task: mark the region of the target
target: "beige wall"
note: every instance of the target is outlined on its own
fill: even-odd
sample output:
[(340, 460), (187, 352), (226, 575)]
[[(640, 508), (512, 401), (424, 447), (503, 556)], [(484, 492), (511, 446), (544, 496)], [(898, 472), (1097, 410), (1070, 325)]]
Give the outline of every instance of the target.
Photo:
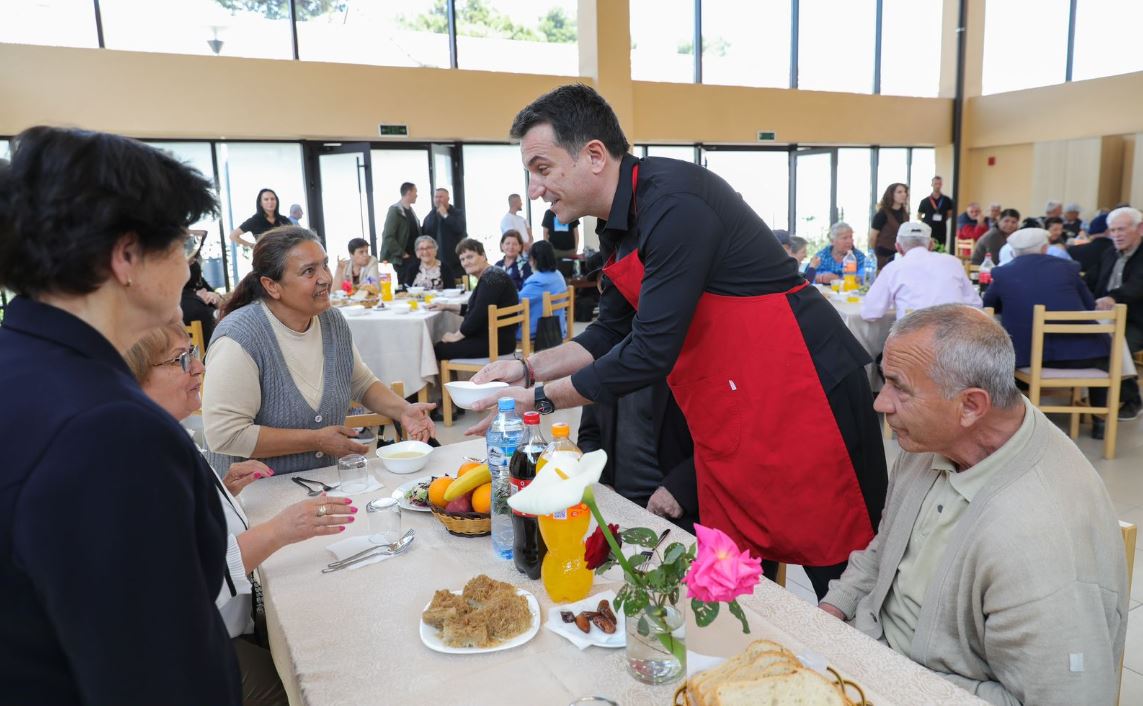
[[(973, 185), (974, 191), (964, 194), (961, 200), (964, 205), (971, 201), (979, 201), (985, 209), (990, 202), (998, 202), (1007, 207), (1017, 208), (1023, 214), (1028, 214), (1033, 202), (1033, 191), (1032, 176), (1034, 169), (1034, 148), (1032, 144), (1022, 144), (970, 150), (965, 164), (962, 168), (962, 180)], [(995, 157), (995, 164), (990, 167), (987, 163), (989, 157)]]

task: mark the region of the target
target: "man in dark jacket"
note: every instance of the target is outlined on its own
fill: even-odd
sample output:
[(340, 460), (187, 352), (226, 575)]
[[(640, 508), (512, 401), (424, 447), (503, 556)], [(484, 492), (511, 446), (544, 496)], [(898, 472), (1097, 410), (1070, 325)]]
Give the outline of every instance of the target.
[(456, 249), (457, 245), (467, 237), (464, 212), (449, 204), (450, 195), (448, 189), (438, 188), (434, 194), (434, 209), (425, 218), (423, 224), (423, 233), (434, 237), (437, 241), (439, 249), (439, 258), (448, 265), (453, 272), (463, 272)]
[[(1127, 305), (1126, 340), (1130, 350), (1133, 354), (1143, 348), (1143, 258), (1139, 257), (1140, 242), (1143, 238), (1143, 214), (1133, 207), (1122, 207), (1114, 210), (1107, 216), (1108, 234), (1115, 247), (1106, 251), (1101, 262), (1100, 273), (1095, 293), (1097, 309), (1111, 309), (1119, 302)], [(1119, 420), (1131, 420), (1137, 418), (1142, 408), (1138, 384), (1134, 379), (1126, 379), (1121, 390)]]
[(1016, 231), (1020, 223), (1020, 212), (1010, 208), (1002, 211), (1000, 217), (994, 226), (978, 240), (971, 258), (972, 265), (982, 265), (986, 254), (990, 254), (994, 265), (1000, 264), (1000, 250), (1006, 244), (1008, 236)]
[(1068, 247), (1067, 250), (1072, 259), (1079, 263), (1084, 281), (1093, 293), (1097, 289), (1103, 255), (1107, 252), (1116, 250), (1114, 245), (1105, 231), (1093, 236), (1089, 242)]
[(401, 199), (389, 207), (383, 226), (380, 260), (389, 262), (399, 271), (403, 262), (413, 258), (415, 240), (420, 234), (420, 228), (412, 206), (417, 201), (417, 190), (415, 185), (406, 181), (400, 188)]

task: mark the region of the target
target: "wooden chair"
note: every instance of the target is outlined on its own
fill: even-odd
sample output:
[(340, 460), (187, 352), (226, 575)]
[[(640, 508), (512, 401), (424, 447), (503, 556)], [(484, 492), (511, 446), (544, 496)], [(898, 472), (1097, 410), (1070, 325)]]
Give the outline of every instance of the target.
[(543, 292), (543, 317), (555, 316), (555, 311), (564, 310), (566, 319), (566, 331), (563, 338), (565, 342), (570, 341), (573, 335), (573, 328), (575, 305), (575, 292), (573, 287), (568, 287), (564, 293), (553, 295), (548, 292)]
[(776, 584), (784, 588), (786, 587), (787, 577), (787, 563), (779, 563), (775, 581)]
[(975, 248), (976, 240), (968, 239), (955, 238), (954, 252), (957, 257), (964, 260), (970, 259)]
[[(407, 440), (407, 432), (398, 426), (398, 422), (387, 416), (372, 412), (358, 414), (350, 414), (346, 416), (343, 426), (352, 428), (361, 427), (373, 429), (375, 438), (379, 439), (382, 426), (393, 425), (395, 430), (400, 428), (398, 440)], [(396, 381), (389, 386), (392, 391), (400, 397), (404, 398), (404, 388), (402, 382)], [(360, 403), (352, 402), (350, 408), (361, 407)]]
[(201, 321), (195, 320), (185, 326), (186, 331), (191, 340), (192, 345), (196, 346), (200, 352), (200, 355), (205, 355), (206, 343), (204, 336), (203, 326)]
[(452, 372), (479, 372), (485, 365), (498, 359), (500, 353), (498, 345), (498, 330), (516, 324), (521, 326), (521, 341), (522, 353), (526, 358), (531, 352), (531, 337), (529, 299), (523, 299), (519, 304), (506, 307), (499, 307), (495, 305), (489, 305), (488, 310), (489, 332), (488, 331), (489, 355), (485, 358), (470, 358), (439, 361), (444, 426), (452, 426), (453, 421), (451, 397), (446, 386), (451, 380)]
[[(1137, 526), (1128, 522), (1120, 521), (1119, 524), (1123, 540), (1126, 557), (1127, 591), (1129, 595), (1131, 594), (1134, 559), (1137, 540)], [(1121, 655), (1120, 672), (1120, 689), (1121, 691), (1123, 664)]]
[[(1119, 396), (1126, 317), (1126, 304), (1117, 304), (1112, 311), (1047, 311), (1044, 305), (1034, 306), (1032, 339), (1031, 366), (1016, 369), (1015, 378), (1029, 386), (1029, 400), (1044, 413), (1063, 413), (1071, 415), (1070, 435), (1073, 440), (1078, 437), (1080, 418), (1083, 414), (1104, 415), (1106, 419), (1104, 458), (1115, 459), (1118, 421)], [(1065, 335), (1090, 334), (1109, 334), (1111, 338), (1108, 370), (1047, 368), (1043, 366), (1044, 337), (1049, 334)], [(1081, 389), (1095, 387), (1108, 388), (1107, 405), (1094, 408), (1081, 399)], [(1071, 390), (1071, 400), (1069, 405), (1043, 405), (1040, 398), (1045, 390)]]

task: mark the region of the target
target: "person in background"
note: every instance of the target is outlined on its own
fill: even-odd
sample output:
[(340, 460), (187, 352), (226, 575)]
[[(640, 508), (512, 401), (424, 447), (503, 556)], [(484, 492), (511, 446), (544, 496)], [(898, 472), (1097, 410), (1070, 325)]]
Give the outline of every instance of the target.
[[(335, 535), (345, 530), (344, 525), (354, 521), (357, 509), (349, 498), (316, 497), (293, 504), (265, 522), (251, 526), (236, 496), (250, 483), (274, 474), (264, 463), (252, 460), (233, 464), (222, 482), (215, 485), (226, 519), (227, 531), (226, 580), (221, 584), (215, 603), (225, 623), (237, 656), (242, 676), (244, 706), (286, 705), (288, 700), (274, 665), (269, 646), (258, 639), (253, 615), (254, 570), (280, 548), (317, 536)], [(143, 337), (125, 355), (128, 365), (146, 395), (175, 419), (183, 420), (201, 407), (200, 392), (204, 368), (185, 331), (175, 324), (153, 330)]]
[(1071, 260), (1066, 244), (1066, 234), (1064, 230), (1064, 222), (1062, 218), (1058, 217), (1047, 217), (1044, 221), (1044, 228), (1048, 234), (1048, 239), (1049, 247), (1048, 254), (1063, 259)]
[(1063, 229), (1069, 242), (1073, 239), (1087, 236), (1081, 216), (1082, 207), (1077, 203), (1073, 202), (1065, 206), (1063, 216)]
[(939, 244), (952, 245), (947, 242), (948, 224), (952, 221), (955, 210), (953, 200), (941, 192), (943, 181), (940, 176), (934, 176), (931, 181), (932, 193), (922, 200), (918, 205), (917, 213), (920, 221), (930, 226), (932, 240)]
[(1094, 293), (1098, 288), (1101, 264), (1104, 255), (1107, 251), (1116, 249), (1105, 227), (1099, 232), (1088, 234), (1089, 240), (1069, 246), (1067, 250), (1071, 258), (1080, 264), (1082, 276), (1089, 289)]
[(553, 211), (549, 208), (545, 213), (542, 221), (543, 239), (551, 242), (557, 259), (574, 257), (578, 253), (580, 241), (579, 236), (580, 219), (573, 219), (570, 223), (564, 224), (558, 219)]
[(389, 207), (383, 224), (380, 260), (389, 262), (396, 269), (400, 270), (405, 262), (414, 258), (414, 242), (421, 233), (421, 228), (412, 207), (417, 199), (417, 188), (412, 182), (401, 183), (399, 201)]
[(1015, 208), (1002, 210), (1000, 217), (995, 226), (979, 239), (971, 257), (971, 263), (975, 265), (982, 265), (986, 253), (991, 255), (994, 264), (1000, 264), (1000, 252), (1006, 242), (1009, 235), (1017, 230), (1020, 222), (1020, 214)]
[(963, 264), (954, 256), (930, 251), (931, 232), (927, 224), (918, 222), (907, 222), (898, 229), (896, 248), (901, 257), (890, 261), (873, 282), (861, 304), (861, 317), (871, 321), (883, 318), (890, 309), (895, 309), (897, 319), (903, 318), (907, 313), (940, 304), (957, 303), (975, 307), (981, 307), (981, 298), (965, 273)]
[[(1131, 207), (1121, 207), (1108, 213), (1107, 221), (1109, 237), (1114, 246), (1103, 254), (1097, 285), (1094, 291), (1096, 310), (1110, 310), (1119, 302), (1127, 305), (1126, 341), (1132, 355), (1143, 348), (1143, 256), (1139, 255), (1140, 244), (1143, 239), (1143, 214)], [(1135, 378), (1125, 378), (1121, 386), (1119, 420), (1132, 420), (1138, 418), (1142, 409), (1139, 388)]]
[(1120, 202), (1111, 209), (1100, 209), (1096, 216), (1089, 222), (1088, 232), (1089, 236), (1107, 232), (1108, 226), (1107, 218), (1111, 210), (1131, 206), (1126, 202)]
[(207, 231), (191, 231), (198, 239), (199, 245), (194, 254), (189, 260), (190, 276), (183, 288), (180, 304), (183, 314), (183, 322), (188, 325), (193, 321), (199, 321), (202, 325), (204, 340), (209, 341), (215, 326), (217, 309), (222, 303), (222, 298), (203, 277), (201, 265), (201, 242)]
[(878, 210), (872, 220), (868, 240), (869, 248), (874, 251), (877, 258), (878, 272), (895, 257), (896, 233), (901, 224), (909, 221), (908, 206), (909, 193), (907, 185), (900, 183), (893, 183), (887, 187), (879, 203)]
[[(789, 236), (789, 244), (785, 247), (798, 264), (800, 269), (802, 262), (806, 259), (808, 247), (808, 243), (805, 239), (798, 236)], [(820, 258), (816, 255), (810, 259), (802, 273), (807, 282), (814, 282), (817, 272), (817, 268), (820, 264)]]
[(857, 272), (859, 276), (864, 272), (865, 256), (860, 250), (854, 248), (854, 233), (852, 227), (843, 221), (839, 221), (831, 226), (829, 233), (830, 244), (826, 246), (816, 254), (814, 259), (818, 261), (815, 278), (816, 283), (827, 284), (843, 276), (843, 260), (848, 253), (853, 252), (857, 261)]
[(495, 263), (496, 267), (503, 269), (510, 277), (518, 290), (523, 287), (524, 282), (532, 273), (532, 269), (524, 252), (524, 242), (520, 233), (514, 230), (510, 230), (503, 233), (500, 242), (500, 248), (504, 257)]
[(417, 238), (415, 242), (415, 250), (417, 257), (406, 261), (399, 273), (399, 282), (407, 287), (414, 286), (423, 287), (428, 290), (440, 290), (455, 287), (460, 274), (450, 269), (448, 265), (437, 257), (438, 251), (437, 241), (431, 236), (423, 235)]
[(990, 225), (979, 204), (974, 202), (969, 204), (966, 213), (961, 216), (963, 217), (967, 216), (966, 221), (959, 226), (956, 237), (962, 240), (972, 240), (975, 244), (989, 229)]
[(887, 380), (874, 405), (897, 433), (901, 449), (891, 473), (886, 509), (876, 536), (866, 549), (854, 552), (841, 579), (832, 582), (820, 608), (991, 704), (1115, 704), (1130, 600), (1124, 548), (1114, 507), (1102, 479), (1076, 445), (1018, 391), (1012, 373), (1015, 362), (1011, 339), (1000, 325), (980, 311), (956, 304), (920, 310), (896, 322), (885, 345), (882, 369)]
[(439, 187), (434, 193), (434, 209), (425, 217), (422, 232), (435, 238), (437, 242), (441, 258), (447, 263), (451, 271), (458, 271), (462, 269), (457, 253), (458, 244), (467, 237), (465, 212), (449, 204), (449, 190)]
[(0, 701), (13, 704), (204, 704), (238, 706), (241, 702), (240, 676), (234, 650), (213, 601), (225, 575), (226, 526), (212, 471), (178, 423), (141, 392), (122, 356), (143, 334), (178, 320), (180, 296), (198, 243), (187, 227), (218, 212), (213, 183), (165, 152), (114, 134), (35, 126), (13, 138), (10, 163), (0, 160), (0, 286), (16, 294), (8, 303), (0, 329), (0, 386), (7, 402), (0, 409), (0, 597)]
[(529, 222), (519, 213), (522, 209), (522, 200), (520, 194), (510, 194), (508, 198), (508, 211), (502, 218), (499, 231), (503, 234), (510, 230), (514, 230), (521, 235), (524, 245), (524, 252), (528, 251), (534, 241)]
[[(485, 357), (489, 352), (489, 305), (512, 306), (519, 303), (519, 295), (515, 285), (504, 270), (491, 266), (486, 257), (483, 244), (473, 238), (465, 238), (457, 247), (457, 256), (466, 274), (476, 279), (477, 283), (466, 304), (446, 303), (436, 299), (426, 306), (430, 309), (453, 311), (461, 315), (463, 320), (458, 331), (445, 334), (433, 348), (438, 360), (462, 358)], [(515, 351), (518, 324), (498, 329), (498, 350), (500, 355), (509, 356)]]
[[(288, 219), (279, 212), (280, 203), (277, 194), (272, 189), (264, 188), (258, 192), (256, 199), (256, 210), (254, 215), (247, 219), (232, 231), (229, 236), (230, 240), (236, 244), (251, 248), (255, 247), (258, 238), (267, 231), (273, 228), (288, 224)], [(246, 238), (247, 234), (253, 238)]]
[(1048, 200), (1045, 206), (1045, 215), (1037, 219), (1036, 227), (1046, 228), (1046, 219), (1053, 218), (1061, 218), (1063, 214), (1063, 206), (1062, 202), (1054, 200)]
[(292, 225), (300, 225), (300, 220), (304, 217), (304, 212), (302, 208), (299, 204), (292, 204), (289, 208), (289, 214), (288, 219)]
[(371, 280), (375, 283), (379, 281), (379, 261), (370, 254), (368, 241), (361, 238), (353, 238), (348, 242), (349, 259), (338, 258), (333, 287), (342, 289), (347, 281), (353, 288)]
[(266, 234), (255, 249), (252, 270), (239, 284), (226, 304), (210, 345), (203, 395), (203, 421), (209, 461), (219, 473), (224, 473), (236, 459), (255, 458), (269, 463), (279, 475), (333, 465), (342, 455), (364, 453), (367, 447), (354, 441), (355, 432), (342, 424), (352, 401), (358, 401), (366, 408), (399, 421), (410, 438), (426, 441), (435, 429), (426, 412), (435, 405), (410, 404), (381, 383), (361, 360), (344, 317), (329, 304), (333, 279), (324, 250), (311, 230), (289, 225)]
[[(531, 273), (519, 293), (521, 301), (526, 298), (529, 302), (530, 326), (531, 335), (534, 339), (537, 332), (538, 321), (543, 312), (543, 296), (545, 292), (555, 295), (564, 293), (568, 286), (562, 274), (557, 271), (556, 260), (551, 244), (545, 240), (535, 243), (529, 255), (531, 262)], [(556, 313), (560, 323), (561, 335), (566, 336), (568, 323), (565, 310)], [(518, 331), (517, 340), (522, 335), (522, 331)]]

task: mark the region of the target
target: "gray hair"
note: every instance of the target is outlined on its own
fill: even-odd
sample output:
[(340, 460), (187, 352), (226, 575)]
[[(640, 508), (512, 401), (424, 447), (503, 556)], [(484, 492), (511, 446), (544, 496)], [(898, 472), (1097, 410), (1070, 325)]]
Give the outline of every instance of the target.
[(843, 221), (838, 221), (831, 226), (829, 232), (829, 239), (832, 243), (842, 231), (847, 230), (853, 232), (853, 228), (847, 223)]
[(796, 236), (790, 236), (790, 241), (789, 246), (792, 253), (796, 253), (802, 249), (808, 247), (808, 241), (802, 237)]
[(1050, 200), (1046, 202), (1045, 208), (1045, 212), (1049, 212), (1057, 208), (1062, 208), (1063, 206), (1062, 202), (1054, 200)]
[(439, 249), (436, 239), (432, 236), (427, 235), (423, 235), (418, 237), (415, 241), (414, 246), (414, 250), (423, 242), (430, 242), (434, 247)]
[(1071, 202), (1064, 207), (1064, 212), (1074, 212), (1078, 213), (1082, 212), (1082, 208), (1079, 204), (1075, 202)]
[(1002, 409), (1011, 408), (1021, 403), (1021, 395), (1014, 380), (1015, 356), (1012, 341), (1005, 329), (979, 309), (960, 304), (945, 304), (917, 310), (900, 319), (892, 326), (889, 338), (931, 331), (934, 362), (928, 373), (946, 399), (951, 399), (965, 389), (978, 388), (987, 392), (994, 407)]
[(1125, 206), (1114, 209), (1107, 215), (1106, 222), (1110, 225), (1112, 221), (1122, 216), (1126, 216), (1130, 217), (1132, 226), (1138, 226), (1143, 220), (1143, 214), (1137, 209), (1129, 206)]

